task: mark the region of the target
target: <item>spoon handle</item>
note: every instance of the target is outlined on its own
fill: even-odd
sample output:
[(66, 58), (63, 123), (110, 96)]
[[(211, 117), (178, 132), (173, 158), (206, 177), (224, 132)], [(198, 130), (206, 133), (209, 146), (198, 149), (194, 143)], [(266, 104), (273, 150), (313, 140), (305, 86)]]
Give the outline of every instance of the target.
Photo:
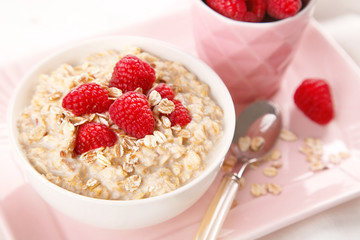
[(214, 240), (217, 236), (230, 209), (232, 205), (238, 190), (240, 178), (235, 174), (228, 173), (224, 175), (216, 192), (204, 216), (196, 234), (193, 240)]

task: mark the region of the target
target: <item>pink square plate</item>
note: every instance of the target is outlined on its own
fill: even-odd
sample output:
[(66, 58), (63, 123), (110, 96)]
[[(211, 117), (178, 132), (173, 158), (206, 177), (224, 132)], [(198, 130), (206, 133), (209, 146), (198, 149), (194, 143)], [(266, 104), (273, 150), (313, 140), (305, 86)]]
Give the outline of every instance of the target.
[[(281, 90), (271, 99), (281, 106), (285, 127), (296, 133), (300, 139), (295, 142), (278, 141), (276, 148), (281, 151), (282, 166), (277, 176), (270, 178), (265, 176), (262, 171), (269, 163), (265, 162), (256, 168), (249, 168), (245, 175), (247, 184), (237, 195), (237, 204), (231, 211), (221, 232), (220, 239), (254, 239), (341, 203), (360, 196), (360, 125), (358, 121), (360, 105), (357, 94), (360, 90), (360, 71), (358, 67), (335, 42), (324, 33), (316, 22), (312, 21), (306, 32), (293, 62), (285, 75)], [(6, 133), (5, 116), (0, 116), (0, 153), (3, 158), (0, 162), (0, 235), (10, 239), (125, 239), (191, 239), (194, 235), (201, 219), (215, 191), (220, 177), (199, 202), (177, 217), (164, 223), (144, 229), (123, 231), (99, 229), (79, 223), (59, 213), (44, 203), (27, 183), (14, 163), (12, 153), (9, 149), (8, 139)], [(325, 127), (317, 125), (306, 118), (295, 106), (292, 99), (293, 92), (302, 80), (308, 77), (320, 77), (328, 80), (333, 91), (336, 113), (335, 119)], [(161, 17), (140, 25), (104, 34), (105, 35), (116, 35), (121, 34), (147, 36), (170, 42), (196, 55), (192, 36), (190, 11), (180, 11), (175, 14)], [(306, 137), (317, 137), (323, 141), (326, 155), (346, 150), (351, 156), (339, 165), (329, 164), (327, 169), (316, 173), (310, 171), (308, 162), (298, 150)], [(0, 100), (0, 112), (6, 112), (8, 100), (18, 80), (31, 65), (48, 53), (43, 53), (23, 60), (0, 69), (0, 83), (3, 90)], [(250, 192), (251, 183), (268, 183), (271, 182), (283, 186), (282, 194), (276, 196), (268, 194), (257, 198), (253, 197)]]

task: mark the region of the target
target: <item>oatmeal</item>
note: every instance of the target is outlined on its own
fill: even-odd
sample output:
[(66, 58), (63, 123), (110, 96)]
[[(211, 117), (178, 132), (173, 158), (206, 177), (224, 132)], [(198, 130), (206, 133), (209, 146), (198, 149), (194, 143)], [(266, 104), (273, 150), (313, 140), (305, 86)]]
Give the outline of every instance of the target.
[[(207, 156), (223, 134), (223, 110), (209, 97), (209, 87), (200, 81), (181, 64), (161, 59), (136, 47), (131, 47), (121, 52), (111, 50), (90, 55), (80, 65), (74, 66), (63, 64), (49, 74), (39, 75), (39, 81), (30, 104), (21, 115), (18, 121), (20, 140), (30, 162), (37, 171), (49, 180), (61, 187), (76, 193), (94, 198), (128, 200), (146, 198), (160, 195), (177, 189), (200, 175), (208, 165)], [(149, 64), (154, 71), (156, 77), (145, 85), (130, 90), (117, 87), (112, 78), (115, 65), (128, 54)], [(151, 114), (144, 124), (150, 121), (145, 131), (136, 129), (136, 136), (125, 126), (119, 126), (126, 121), (117, 115), (122, 103), (117, 103), (126, 97), (137, 97), (139, 102), (148, 102), (148, 110), (138, 116)], [(66, 107), (72, 104), (76, 107), (81, 108), (67, 100), (69, 93), (84, 87), (96, 89), (98, 95), (87, 101), (93, 102), (90, 108), (74, 110)], [(97, 131), (97, 135), (105, 134), (105, 137), (93, 141), (93, 129)], [(169, 85), (173, 91), (173, 96), (166, 92), (161, 84)], [(125, 119), (130, 114), (135, 114), (137, 109), (124, 115)], [(126, 124), (135, 124), (136, 118)], [(190, 116), (183, 117), (184, 111)], [(99, 98), (105, 99), (100, 104)], [(179, 120), (178, 114), (184, 118)], [(181, 110), (177, 111), (180, 104)]]

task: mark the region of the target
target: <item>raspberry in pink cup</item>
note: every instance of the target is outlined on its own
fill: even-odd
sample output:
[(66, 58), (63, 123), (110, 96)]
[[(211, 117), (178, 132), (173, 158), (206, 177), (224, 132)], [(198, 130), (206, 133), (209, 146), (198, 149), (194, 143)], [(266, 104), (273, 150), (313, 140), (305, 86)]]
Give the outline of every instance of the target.
[(266, 99), (270, 98), (281, 88), (282, 78), (293, 58), (304, 32), (312, 18), (316, 0), (303, 0), (301, 3), (301, 9), (294, 15), (278, 21), (266, 13), (263, 18), (262, 22), (247, 22), (243, 20), (235, 20), (221, 14), (214, 10), (201, 0), (195, 0), (192, 5), (191, 13), (192, 11), (193, 30), (196, 49), (199, 57), (203, 60), (218, 73), (228, 88), (238, 111), (242, 105), (258, 99)]

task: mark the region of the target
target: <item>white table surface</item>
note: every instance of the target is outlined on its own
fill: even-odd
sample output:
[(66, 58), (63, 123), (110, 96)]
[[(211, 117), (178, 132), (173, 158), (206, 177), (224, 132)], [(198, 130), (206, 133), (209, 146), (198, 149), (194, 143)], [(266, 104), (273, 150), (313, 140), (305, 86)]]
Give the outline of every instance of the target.
[[(89, 36), (134, 24), (139, 24), (165, 13), (174, 12), (180, 9), (188, 8), (193, 0), (134, 0), (128, 1), (118, 0), (5, 0), (0, 0), (0, 67), (44, 50)], [(275, 232), (262, 238), (263, 240), (286, 239), (296, 240), (300, 239), (315, 240), (360, 239), (360, 199), (355, 199)], [(360, 66), (360, 0), (318, 0), (315, 17), (321, 24), (340, 44)], [(0, 233), (0, 239), (5, 238)]]

